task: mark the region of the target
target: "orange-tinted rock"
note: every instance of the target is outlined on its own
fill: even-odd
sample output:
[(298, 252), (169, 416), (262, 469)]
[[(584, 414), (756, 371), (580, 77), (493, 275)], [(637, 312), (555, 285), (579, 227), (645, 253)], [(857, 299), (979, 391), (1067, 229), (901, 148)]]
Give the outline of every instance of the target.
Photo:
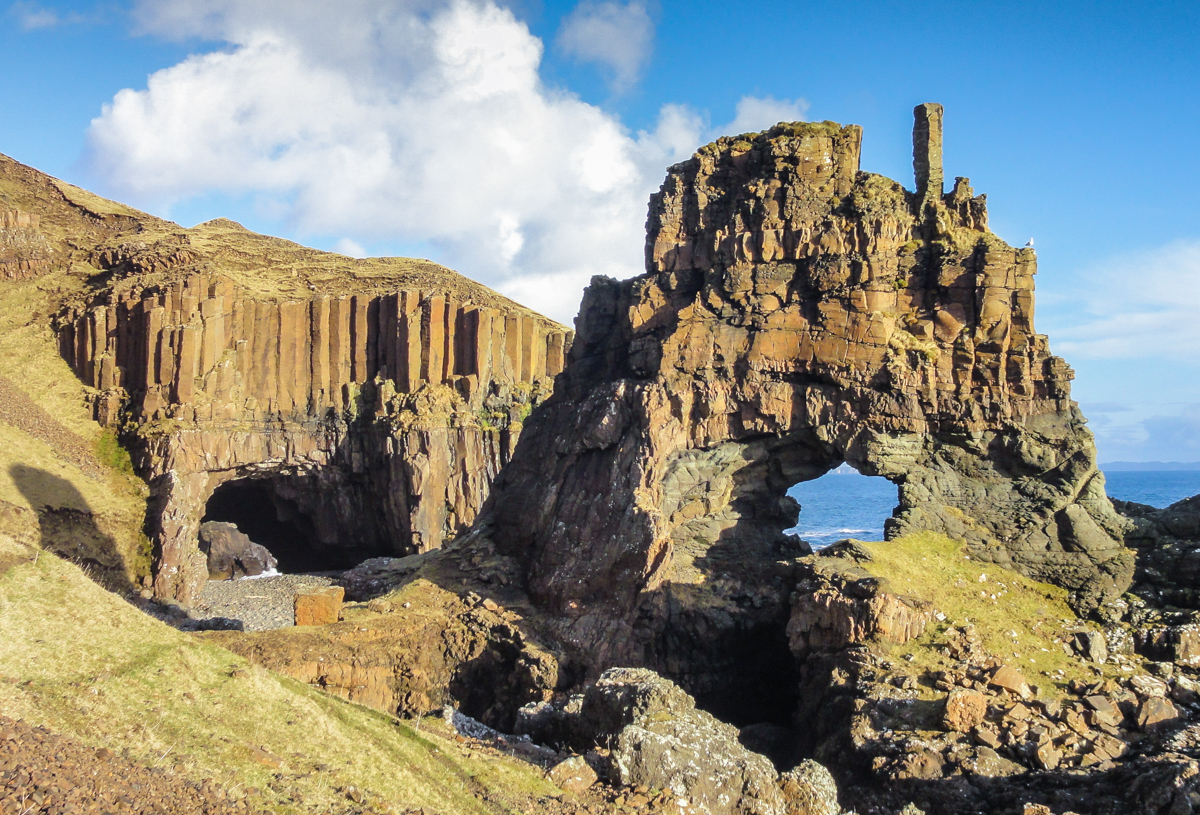
[(344, 589), (339, 586), (329, 586), (318, 589), (301, 590), (297, 592), (294, 601), (295, 626), (303, 626), (329, 625), (339, 621), (344, 597)]
[(306, 507), (321, 547), (338, 547), (353, 542), (369, 555), (401, 555), (433, 548), (471, 524), (518, 434), (524, 405), (547, 392), (571, 337), (566, 329), (510, 303), (511, 321), (520, 328), (512, 359), (504, 342), (479, 342), (466, 315), (481, 308), (449, 297), (438, 286), (486, 301), (493, 316), (502, 299), (477, 284), (421, 276), (428, 288), (379, 292), (376, 280), (343, 279), (352, 290), (335, 296), (309, 292), (286, 299), (269, 298), (220, 273), (197, 272), (199, 253), (175, 248), (108, 249), (96, 261), (133, 272), (66, 316), (60, 329), (60, 348), (81, 379), (96, 390), (96, 417), (107, 423), (132, 420), (135, 461), (156, 492), (151, 523), (161, 556), (155, 568), (155, 594), (191, 603), (203, 578), (193, 555), (199, 521), (213, 492), (226, 481), (265, 476), (280, 498)]
[(944, 194), (940, 184), (939, 109), (918, 110), (918, 192), (859, 169), (861, 129), (829, 122), (781, 124), (761, 134), (719, 139), (673, 167), (649, 207), (645, 274), (627, 281), (595, 278), (585, 294), (568, 360), (551, 399), (535, 410), (474, 531), (523, 564), (531, 593), (596, 665), (645, 664), (677, 677), (748, 674), (746, 658), (764, 659), (759, 675), (772, 675), (770, 657), (745, 645), (774, 637), (793, 613), (794, 574), (786, 565), (802, 550), (780, 531), (796, 524), (798, 508), (785, 490), (845, 463), (898, 484), (898, 507), (885, 524), (885, 536), (932, 530), (966, 542), (972, 559), (997, 562), (1070, 588), (1081, 611), (1118, 596), (1129, 585), (1133, 558), (1120, 541), (1126, 526), (1106, 498), (1091, 435), (1070, 394), (1072, 371), (1033, 327), (1034, 251), (1009, 246), (988, 230), (985, 201), (961, 178)]
[(990, 686), (1000, 688), (1021, 696), (1026, 696), (1031, 692), (1026, 678), (1017, 670), (1007, 665), (1003, 665), (996, 669), (988, 680)]
[(1165, 729), (1177, 723), (1180, 718), (1179, 712), (1172, 702), (1162, 697), (1148, 697), (1142, 701), (1138, 709), (1137, 719), (1138, 725), (1142, 730), (1149, 732)]
[(987, 710), (987, 698), (984, 694), (974, 691), (964, 690), (950, 692), (946, 700), (942, 722), (945, 729), (957, 732), (968, 732), (983, 723)]

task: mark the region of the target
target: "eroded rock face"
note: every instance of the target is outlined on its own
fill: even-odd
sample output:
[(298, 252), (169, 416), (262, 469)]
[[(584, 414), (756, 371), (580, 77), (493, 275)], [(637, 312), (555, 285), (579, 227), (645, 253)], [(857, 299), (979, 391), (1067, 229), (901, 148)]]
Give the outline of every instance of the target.
[(49, 269), (52, 257), (52, 248), (40, 229), (40, 218), (37, 214), (16, 210), (0, 210), (0, 280), (20, 280), (35, 277)]
[(546, 703), (527, 705), (517, 723), (537, 740), (571, 742), (578, 750), (597, 745), (612, 745), (607, 757), (609, 780), (619, 785), (665, 790), (697, 811), (721, 815), (827, 815), (839, 812), (836, 784), (826, 768), (808, 759), (780, 776), (766, 756), (750, 751), (740, 743), (737, 729), (696, 708), (695, 700), (675, 684), (646, 669), (611, 668), (581, 694), (552, 709)]
[[(155, 496), (150, 521), (158, 551), (155, 594), (191, 603), (204, 576), (195, 536), (209, 499), (227, 482), (256, 479), (280, 521), (301, 516), (314, 548), (353, 547), (358, 558), (427, 551), (470, 525), (510, 452), (528, 409), (549, 391), (549, 379), (560, 371), (571, 336), (566, 329), (442, 268), (415, 260), (399, 270), (370, 268), (303, 286), (295, 267), (328, 265), (332, 256), (251, 234), (231, 222), (218, 221), (143, 242), (116, 241), (96, 248), (92, 260), (114, 278), (92, 300), (67, 311), (60, 321), (60, 351), (94, 393), (97, 419), (123, 427)], [(262, 253), (263, 268), (244, 268), (251, 248)]]
[(844, 463), (898, 484), (899, 506), (887, 525), (888, 536), (930, 529), (966, 541), (976, 559), (995, 561), (1073, 589), (1078, 607), (1091, 609), (1129, 586), (1133, 560), (1120, 542), (1125, 526), (1105, 496), (1092, 439), (1068, 390), (1072, 372), (1033, 327), (1034, 251), (1010, 247), (988, 230), (985, 201), (961, 178), (946, 195), (941, 188), (940, 106), (921, 106), (916, 137), (917, 193), (859, 168), (860, 128), (829, 123), (783, 124), (756, 136), (720, 139), (673, 168), (649, 207), (646, 275), (624, 282), (596, 277), (583, 298), (576, 339), (553, 396), (534, 413), (474, 532), (523, 562), (534, 600), (562, 620), (560, 633), (596, 665), (637, 664), (659, 668), (700, 696), (717, 673), (748, 676), (746, 643), (760, 656), (787, 646), (770, 638), (786, 624), (796, 575), (782, 562), (796, 554), (780, 531), (795, 523), (797, 508), (784, 491)]

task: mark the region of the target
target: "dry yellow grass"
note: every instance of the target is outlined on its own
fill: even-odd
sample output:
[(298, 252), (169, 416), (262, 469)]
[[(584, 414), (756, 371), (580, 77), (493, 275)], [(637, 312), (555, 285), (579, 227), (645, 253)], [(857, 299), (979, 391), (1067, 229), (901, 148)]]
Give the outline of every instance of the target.
[[(0, 578), (0, 710), (98, 747), (128, 748), (133, 759), (170, 769), (192, 780), (211, 778), (228, 787), (259, 788), (262, 803), (277, 812), (322, 812), (346, 807), (344, 788), (352, 785), (397, 809), (424, 807), (448, 815), (519, 810), (541, 798), (559, 794), (534, 767), (506, 758), (466, 757), (438, 720), (426, 720), (419, 733), (406, 723), (326, 695), (307, 686), (254, 667), (234, 655), (161, 624), (90, 582), (75, 566), (43, 553), (37, 561), (14, 566)], [(254, 759), (256, 747), (283, 760), (281, 769), (265, 766)], [(476, 793), (484, 788), (493, 798), (485, 804)], [(0, 539), (0, 551), (16, 546)]]

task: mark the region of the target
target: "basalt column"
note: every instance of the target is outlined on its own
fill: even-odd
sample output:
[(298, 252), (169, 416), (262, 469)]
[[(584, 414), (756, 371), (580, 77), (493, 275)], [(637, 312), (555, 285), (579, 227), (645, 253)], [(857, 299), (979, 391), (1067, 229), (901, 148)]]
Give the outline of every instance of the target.
[(106, 424), (122, 427), (131, 441), (137, 466), (153, 487), (151, 525), (157, 547), (155, 594), (190, 602), (206, 574), (195, 536), (208, 499), (222, 483), (243, 479), (262, 479), (281, 506), (304, 508), (316, 545), (398, 555), (434, 548), (472, 523), (500, 466), (506, 461), (526, 414), (561, 368), (570, 337), (564, 328), (524, 309), (474, 304), (456, 287), (271, 299), (254, 295), (221, 274), (184, 273), (167, 284), (144, 285), (134, 276), (64, 317), (59, 334), (62, 354), (94, 392), (97, 417)]
[(845, 462), (899, 485), (899, 506), (886, 534), (936, 529), (966, 542), (974, 555), (1068, 587), (1083, 610), (1119, 595), (1129, 584), (1132, 560), (1119, 541), (1123, 525), (1106, 498), (1090, 435), (1068, 389), (1073, 373), (1033, 328), (1035, 253), (1009, 246), (988, 230), (985, 202), (962, 177), (941, 193), (941, 107), (927, 104), (916, 109), (916, 192), (859, 168), (861, 128), (828, 122), (781, 124), (759, 135), (720, 139), (673, 168), (650, 204), (645, 275), (624, 282), (596, 277), (584, 296), (575, 343), (552, 397), (535, 410), (473, 531), (524, 563), (530, 591), (595, 669), (614, 664), (646, 664), (667, 672), (701, 694), (716, 665), (747, 642), (767, 642), (788, 617), (790, 540), (779, 533), (797, 518), (785, 489)]

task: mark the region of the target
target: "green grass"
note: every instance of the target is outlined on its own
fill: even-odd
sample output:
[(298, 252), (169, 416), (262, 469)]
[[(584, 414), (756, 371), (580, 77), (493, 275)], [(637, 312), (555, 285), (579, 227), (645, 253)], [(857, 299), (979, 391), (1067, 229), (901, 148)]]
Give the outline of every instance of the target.
[[(398, 810), (425, 807), (446, 815), (523, 810), (531, 801), (558, 794), (536, 768), (507, 758), (468, 759), (439, 720), (426, 720), (420, 731), (389, 716), (344, 701), (252, 665), (229, 652), (157, 622), (90, 582), (75, 566), (42, 552), (37, 561), (15, 566), (0, 578), (0, 711), (99, 747), (127, 748), (133, 759), (166, 768), (193, 780), (213, 779), (227, 788), (258, 788), (257, 804), (281, 813), (337, 811), (349, 805), (341, 790), (351, 785), (367, 792), (371, 800)], [(265, 766), (254, 758), (256, 747), (282, 760), (282, 768)], [(485, 804), (476, 793), (486, 788), (494, 800)]]
[(136, 476), (135, 470), (129, 452), (120, 443), (115, 432), (109, 429), (103, 429), (97, 437), (96, 442), (96, 457), (100, 463), (119, 473), (129, 476)]
[(901, 666), (905, 655), (912, 655), (911, 670), (918, 673), (948, 667), (951, 661), (940, 653), (951, 627), (975, 624), (985, 650), (1021, 671), (1030, 683), (1053, 695), (1060, 694), (1071, 677), (1121, 676), (1115, 665), (1096, 666), (1064, 652), (1061, 641), (1064, 629), (1082, 624), (1067, 603), (1067, 590), (1031, 579), (1001, 567), (972, 560), (963, 545), (940, 534), (919, 533), (891, 541), (864, 543), (873, 558), (862, 566), (871, 573), (888, 578), (891, 592), (927, 600), (946, 617), (933, 622), (919, 639), (888, 648)]

